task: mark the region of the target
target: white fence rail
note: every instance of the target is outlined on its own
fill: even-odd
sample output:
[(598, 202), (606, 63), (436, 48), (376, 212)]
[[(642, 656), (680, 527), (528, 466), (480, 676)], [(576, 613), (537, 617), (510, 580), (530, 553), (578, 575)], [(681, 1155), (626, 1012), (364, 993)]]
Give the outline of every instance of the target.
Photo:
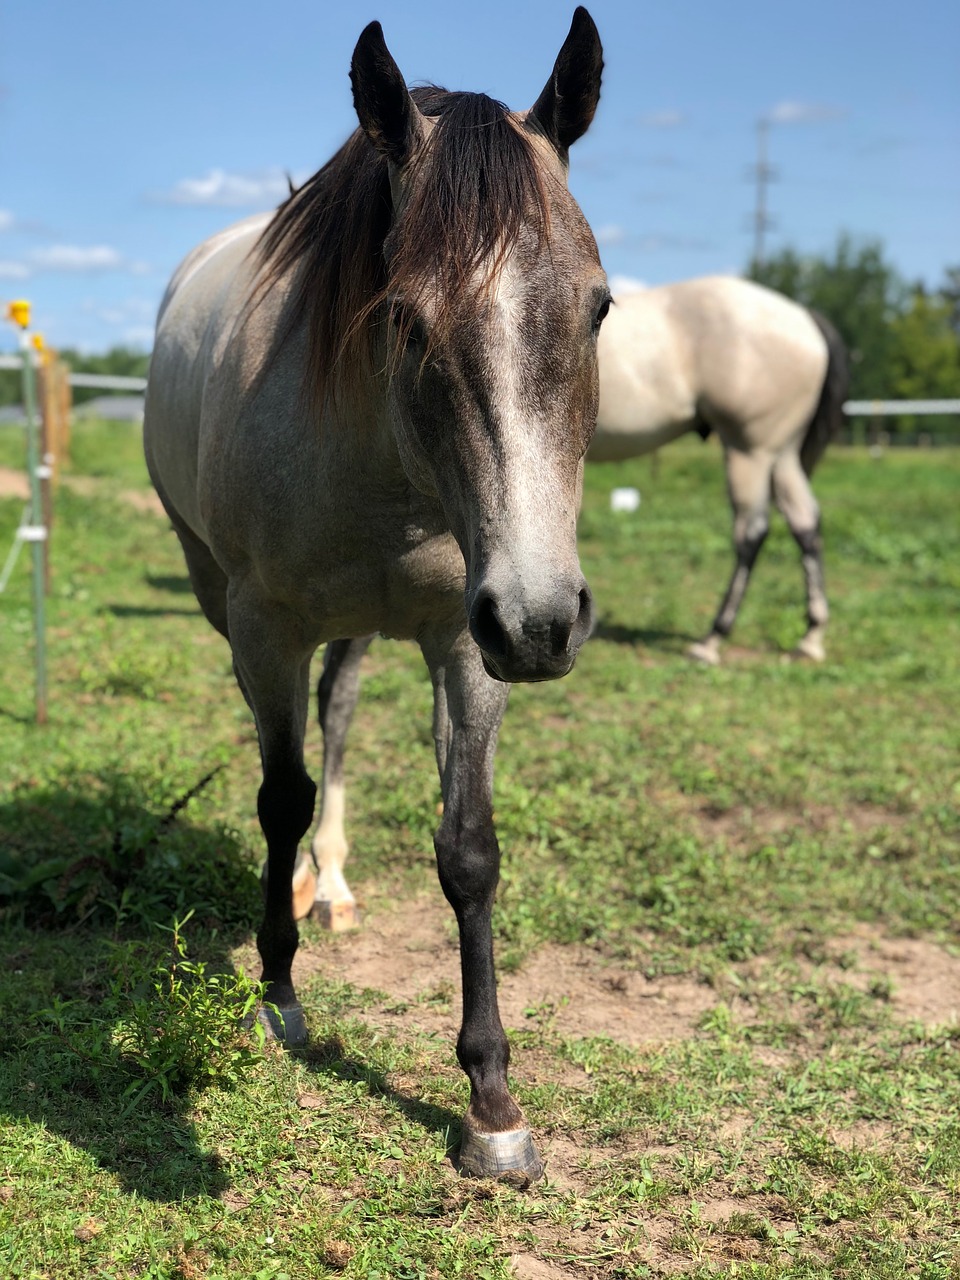
[(848, 416), (862, 416), (939, 415), (960, 414), (960, 399), (943, 399), (941, 400), (901, 400), (897, 401), (879, 400), (848, 401), (843, 404), (843, 412)]
[[(68, 376), (69, 385), (77, 387), (133, 392), (144, 392), (147, 385), (147, 378), (127, 376), (94, 374), (78, 372), (71, 372)], [(22, 357), (17, 355), (0, 355), (0, 369), (19, 370), (22, 366)]]

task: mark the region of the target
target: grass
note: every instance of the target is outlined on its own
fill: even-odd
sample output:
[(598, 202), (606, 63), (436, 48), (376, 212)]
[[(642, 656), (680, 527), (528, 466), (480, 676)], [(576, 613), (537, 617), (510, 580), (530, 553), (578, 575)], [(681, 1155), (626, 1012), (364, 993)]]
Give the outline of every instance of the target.
[[(299, 1056), (266, 1047), (227, 1080), (131, 1100), (131, 1065), (117, 1049), (139, 996), (120, 971), (131, 953), (145, 973), (169, 951), (169, 926), (192, 910), (186, 944), (207, 974), (228, 973), (249, 956), (258, 908), (257, 743), (223, 644), (198, 614), (172, 533), (119, 496), (147, 486), (135, 430), (94, 424), (77, 427), (73, 465), (96, 484), (59, 491), (49, 622), (51, 724), (37, 730), (32, 716), (30, 578), (22, 562), (0, 606), (0, 999), (6, 1028), (0, 1053), (0, 1274), (31, 1280), (360, 1277), (502, 1279), (516, 1256), (525, 1276), (953, 1279), (960, 1276), (960, 1089), (957, 1028), (915, 1015), (869, 958), (874, 942), (900, 938), (949, 972), (959, 944), (960, 790), (955, 769), (960, 657), (958, 454), (832, 452), (818, 474), (833, 615), (824, 667), (782, 661), (802, 630), (801, 574), (794, 547), (778, 524), (764, 550), (724, 667), (701, 671), (682, 657), (686, 643), (706, 630), (731, 564), (720, 461), (712, 445), (677, 444), (658, 461), (589, 469), (580, 545), (602, 620), (569, 680), (513, 692), (498, 754), (497, 819), (505, 860), (496, 923), (500, 969), (519, 973), (543, 944), (659, 991), (696, 983), (706, 1008), (683, 1034), (629, 1044), (565, 1031), (567, 1010), (538, 1005), (512, 1034), (516, 1091), (548, 1154), (548, 1181), (530, 1192), (457, 1181), (449, 1165), (467, 1092), (448, 1040), (431, 1033), (415, 1007), (384, 1017), (384, 997), (337, 980), (337, 949), (312, 925), (303, 937), (323, 963), (301, 988), (314, 1040)], [(431, 843), (439, 794), (432, 759), (429, 680), (415, 649), (376, 642), (348, 754), (352, 882), (373, 918), (387, 918), (435, 884)], [(608, 489), (634, 482), (644, 495), (637, 514), (610, 513)], [(0, 500), (0, 549), (9, 546), (21, 504)], [(65, 1006), (87, 1032), (65, 1038), (45, 1011)], [(4, 435), (0, 463), (19, 461)]]

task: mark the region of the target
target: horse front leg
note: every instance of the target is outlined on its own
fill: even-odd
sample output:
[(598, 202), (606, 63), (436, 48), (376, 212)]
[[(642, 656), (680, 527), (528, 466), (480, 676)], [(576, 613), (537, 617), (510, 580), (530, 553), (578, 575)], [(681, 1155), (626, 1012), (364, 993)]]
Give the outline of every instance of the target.
[(262, 1015), (267, 1026), (279, 1038), (295, 1045), (308, 1038), (302, 1008), (296, 996), (290, 969), (300, 940), (294, 915), (292, 885), (299, 843), (312, 821), (316, 789), (304, 766), (303, 747), (309, 698), (309, 670), (312, 651), (302, 636), (299, 620), (281, 606), (238, 593), (228, 595), (229, 632), (237, 678), (256, 718), (263, 776), (256, 806), (267, 846), (264, 917), (257, 937), (267, 1001), (278, 1008), (279, 1017)]
[(725, 453), (728, 490), (734, 514), (733, 538), (736, 561), (733, 574), (709, 633), (705, 639), (690, 646), (687, 651), (688, 656), (710, 665), (719, 665), (721, 643), (730, 633), (745, 595), (753, 568), (769, 529), (769, 503), (772, 460), (765, 455), (746, 452), (727, 447)]
[(312, 844), (313, 859), (317, 872), (314, 900), (310, 908), (311, 916), (333, 932), (354, 928), (359, 922), (355, 899), (342, 874), (348, 851), (344, 826), (345, 796), (343, 765), (346, 738), (358, 698), (360, 664), (374, 636), (368, 636), (330, 642), (326, 649), (323, 671), (317, 686), (318, 716), (323, 735), (324, 748), (320, 816)]
[(444, 808), (442, 821), (434, 839), (440, 884), (455, 913), (459, 927), (463, 1005), (462, 1024), (457, 1043), (457, 1057), (470, 1082), (470, 1102), (463, 1123), (459, 1167), (461, 1174), (487, 1177), (517, 1172), (533, 1181), (542, 1175), (542, 1165), (525, 1120), (508, 1087), (509, 1045), (499, 1015), (494, 967), (491, 915), (499, 876), (500, 852), (493, 822), (493, 764), (498, 732), (506, 706), (509, 687), (486, 676), (476, 646), (465, 629), (454, 636), (431, 635), (420, 639), (434, 684), (434, 732)]

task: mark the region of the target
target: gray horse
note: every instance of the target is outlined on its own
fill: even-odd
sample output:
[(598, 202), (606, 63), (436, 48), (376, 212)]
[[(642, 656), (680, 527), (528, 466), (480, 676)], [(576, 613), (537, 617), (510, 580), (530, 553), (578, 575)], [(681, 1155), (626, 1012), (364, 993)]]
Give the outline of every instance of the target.
[[(472, 1085), (459, 1162), (464, 1173), (539, 1175), (541, 1166), (524, 1118), (507, 1087), (508, 1046), (497, 1007), (490, 922), (500, 858), (492, 817), (493, 758), (510, 682), (552, 679), (568, 673), (592, 625), (592, 602), (578, 562), (576, 537), (583, 459), (594, 429), (598, 394), (596, 339), (610, 299), (593, 236), (567, 188), (567, 150), (589, 127), (599, 96), (603, 52), (592, 19), (579, 7), (549, 80), (530, 112), (514, 114), (485, 95), (407, 88), (375, 22), (364, 30), (353, 54), (351, 77), (360, 130), (267, 223), (250, 220), (204, 243), (177, 270), (161, 306), (143, 430), (150, 474), (183, 546), (193, 587), (208, 619), (230, 642), (237, 680), (256, 718), (264, 774), (257, 807), (267, 846), (266, 904), (258, 941), (268, 999), (280, 1010), (277, 1031), (293, 1043), (307, 1034), (290, 973), (298, 939), (290, 890), (300, 841), (311, 823), (316, 791), (303, 759), (311, 657), (323, 642), (375, 632), (419, 641), (434, 684), (434, 729), (445, 810), (434, 841), (441, 885), (456, 914), (461, 938), (463, 1018), (456, 1054)], [(324, 721), (348, 696), (351, 670), (328, 661), (319, 702)]]

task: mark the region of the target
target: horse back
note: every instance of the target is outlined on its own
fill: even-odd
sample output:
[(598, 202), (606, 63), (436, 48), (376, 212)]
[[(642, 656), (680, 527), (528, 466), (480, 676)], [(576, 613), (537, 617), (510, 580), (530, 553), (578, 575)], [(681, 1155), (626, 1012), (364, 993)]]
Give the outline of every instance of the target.
[(200, 503), (199, 471), (202, 448), (202, 422), (205, 402), (210, 404), (210, 385), (223, 363), (224, 355), (247, 302), (255, 275), (248, 259), (266, 220), (261, 216), (248, 219), (206, 240), (185, 258), (171, 278), (159, 312), (144, 415), (144, 448), (151, 477), (175, 524), (185, 525), (203, 541), (209, 542)]
[(763, 449), (774, 454), (800, 445), (819, 400), (827, 371), (828, 353), (824, 336), (808, 311), (796, 302), (753, 282), (734, 277), (707, 277), (668, 286), (673, 320), (688, 334), (695, 371), (698, 419), (718, 432), (727, 444), (743, 450)]

